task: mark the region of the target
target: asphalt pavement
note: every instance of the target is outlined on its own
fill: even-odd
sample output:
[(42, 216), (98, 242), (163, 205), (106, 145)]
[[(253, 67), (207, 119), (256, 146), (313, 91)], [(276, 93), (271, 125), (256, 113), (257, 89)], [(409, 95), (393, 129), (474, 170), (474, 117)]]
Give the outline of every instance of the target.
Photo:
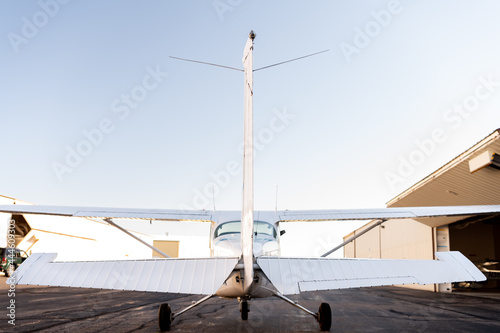
[[(500, 332), (500, 294), (446, 294), (395, 287), (379, 287), (323, 292), (311, 292), (289, 297), (316, 313), (321, 302), (327, 302), (331, 305), (333, 316), (331, 332)], [(174, 313), (202, 297), (189, 295), (70, 288), (27, 286), (16, 286), (15, 295), (9, 295), (9, 287), (4, 276), (0, 276), (0, 310), (1, 314), (0, 331), (11, 332), (158, 332), (157, 314), (160, 303), (170, 303)], [(173, 332), (319, 332), (319, 326), (313, 317), (283, 301), (275, 298), (251, 300), (248, 322), (241, 320), (237, 301), (215, 297), (176, 318), (171, 326)], [(14, 303), (15, 326), (8, 323), (11, 310), (7, 309), (13, 299)]]

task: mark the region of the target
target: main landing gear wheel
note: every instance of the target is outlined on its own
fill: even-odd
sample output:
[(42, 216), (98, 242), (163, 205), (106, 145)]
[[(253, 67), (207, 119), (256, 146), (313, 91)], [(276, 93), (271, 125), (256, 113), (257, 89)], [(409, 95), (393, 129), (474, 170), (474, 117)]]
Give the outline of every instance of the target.
[(248, 320), (248, 315), (249, 309), (248, 302), (246, 301), (244, 301), (240, 303), (241, 319), (244, 320)]
[(159, 309), (158, 320), (159, 324), (159, 328), (161, 332), (168, 331), (170, 330), (170, 328), (172, 320), (172, 314), (170, 306), (168, 303), (165, 303), (160, 305)]
[(331, 327), (332, 315), (331, 309), (328, 303), (321, 303), (318, 313), (317, 312), (318, 317), (317, 319), (319, 323), (320, 329), (322, 331), (329, 331)]

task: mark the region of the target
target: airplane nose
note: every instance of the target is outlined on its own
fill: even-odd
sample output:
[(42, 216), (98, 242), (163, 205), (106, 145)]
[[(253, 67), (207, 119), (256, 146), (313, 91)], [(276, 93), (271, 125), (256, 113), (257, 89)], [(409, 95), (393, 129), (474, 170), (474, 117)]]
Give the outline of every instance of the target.
[(238, 241), (223, 240), (225, 241), (221, 241), (214, 246), (214, 255), (218, 257), (236, 256), (240, 256), (242, 252), (241, 249), (241, 243)]
[(260, 241), (260, 243), (257, 239), (254, 243), (253, 251), (255, 257), (264, 256), (275, 256), (279, 254), (279, 247), (278, 242), (274, 240), (270, 240)]

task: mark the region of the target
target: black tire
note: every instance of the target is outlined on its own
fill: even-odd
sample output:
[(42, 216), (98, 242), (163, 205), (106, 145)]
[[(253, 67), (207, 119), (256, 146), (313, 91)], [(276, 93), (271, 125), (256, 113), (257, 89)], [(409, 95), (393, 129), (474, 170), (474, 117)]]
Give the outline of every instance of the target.
[(248, 301), (247, 303), (246, 301), (241, 303), (241, 319), (244, 320), (248, 320), (248, 311), (249, 313)]
[(321, 332), (322, 331), (330, 331), (332, 319), (332, 314), (331, 309), (328, 303), (321, 303), (318, 313), (318, 320)]
[(158, 318), (159, 328), (161, 332), (168, 331), (170, 330), (172, 319), (172, 314), (170, 306), (168, 303), (160, 304)]

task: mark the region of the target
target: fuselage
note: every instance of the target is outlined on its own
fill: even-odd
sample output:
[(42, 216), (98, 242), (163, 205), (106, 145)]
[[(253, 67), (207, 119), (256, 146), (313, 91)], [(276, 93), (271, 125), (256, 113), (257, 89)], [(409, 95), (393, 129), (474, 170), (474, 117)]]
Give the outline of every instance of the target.
[[(210, 252), (212, 257), (238, 257), (242, 255), (241, 242), (241, 212), (237, 211), (226, 211), (224, 212), (218, 212), (214, 214), (211, 230)], [(265, 256), (280, 256), (280, 230), (277, 222), (279, 219), (274, 212), (266, 211), (254, 211), (253, 242), (253, 249), (254, 257)]]
[[(212, 234), (212, 248), (211, 250), (214, 257), (221, 257), (240, 256), (242, 252), (241, 245), (241, 221), (237, 220), (233, 221), (228, 221), (217, 225)], [(274, 224), (262, 221), (254, 221), (253, 250), (254, 257), (267, 256), (277, 256), (280, 254), (280, 250), (278, 236), (278, 232)]]
[[(225, 215), (217, 215), (211, 229), (211, 239), (210, 250), (213, 257), (242, 257), (241, 226), (241, 212), (225, 212)], [(256, 298), (272, 296), (275, 290), (271, 283), (254, 262), (254, 268), (255, 272), (252, 286), (249, 293), (245, 293), (243, 289), (243, 281), (244, 277), (243, 272), (244, 264), (241, 260), (238, 265), (234, 270), (226, 281), (216, 293), (219, 296), (233, 298)], [(280, 256), (280, 234), (279, 225), (276, 223), (277, 219), (272, 212), (255, 212), (255, 218), (253, 226), (253, 252), (254, 258), (262, 256)]]

